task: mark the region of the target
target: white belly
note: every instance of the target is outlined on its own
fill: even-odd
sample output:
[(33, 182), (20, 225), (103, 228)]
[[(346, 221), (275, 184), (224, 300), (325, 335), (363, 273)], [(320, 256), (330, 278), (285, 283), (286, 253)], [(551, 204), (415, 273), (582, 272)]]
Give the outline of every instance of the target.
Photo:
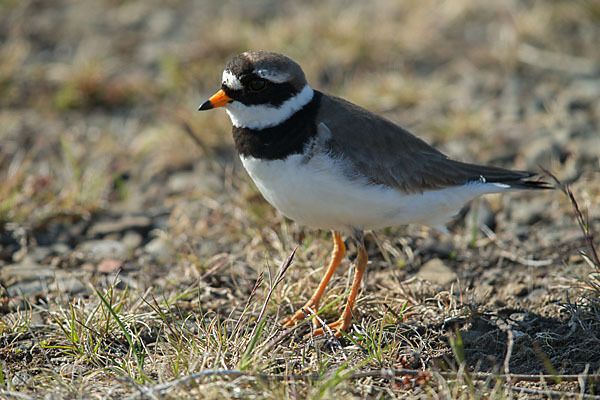
[(366, 229), (378, 229), (388, 226), (412, 223), (418, 223), (432, 226), (445, 231), (444, 225), (451, 216), (458, 212), (464, 203), (480, 194), (500, 191), (506, 188), (487, 183), (472, 183), (462, 186), (427, 192), (420, 194), (410, 194), (382, 185), (367, 184), (366, 180), (351, 179), (344, 175), (338, 163), (325, 155), (316, 155), (306, 163), (303, 155), (292, 155), (283, 160), (266, 161), (250, 157), (241, 157), (242, 163), (266, 200), (285, 216), (299, 223), (313, 227), (348, 232), (351, 228)]

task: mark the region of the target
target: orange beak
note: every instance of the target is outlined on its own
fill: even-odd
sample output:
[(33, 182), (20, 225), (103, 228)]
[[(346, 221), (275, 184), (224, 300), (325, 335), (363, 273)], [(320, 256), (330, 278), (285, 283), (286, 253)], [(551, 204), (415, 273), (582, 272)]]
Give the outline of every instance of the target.
[(230, 102), (234, 100), (226, 95), (224, 91), (221, 89), (200, 106), (197, 110), (207, 110), (224, 106)]

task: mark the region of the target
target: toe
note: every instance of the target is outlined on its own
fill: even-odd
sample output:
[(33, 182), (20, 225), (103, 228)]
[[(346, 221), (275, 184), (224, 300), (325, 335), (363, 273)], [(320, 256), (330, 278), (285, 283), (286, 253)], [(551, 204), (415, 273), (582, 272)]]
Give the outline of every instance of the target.
[(305, 318), (305, 314), (302, 309), (300, 309), (293, 315), (287, 317), (280, 321), (281, 324), (286, 327), (291, 327), (295, 325), (299, 322), (303, 320)]
[(316, 337), (321, 335), (333, 333), (336, 338), (342, 338), (343, 334), (351, 325), (351, 321), (346, 321), (345, 319), (341, 319), (327, 325), (327, 327), (322, 327), (317, 329), (312, 332), (312, 335)]

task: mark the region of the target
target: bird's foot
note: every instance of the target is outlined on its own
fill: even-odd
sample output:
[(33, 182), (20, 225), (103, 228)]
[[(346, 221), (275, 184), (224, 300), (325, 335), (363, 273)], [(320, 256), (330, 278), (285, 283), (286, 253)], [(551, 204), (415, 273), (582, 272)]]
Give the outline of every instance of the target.
[(291, 327), (295, 325), (299, 322), (305, 319), (308, 314), (309, 316), (311, 311), (315, 313), (318, 309), (319, 304), (312, 299), (310, 299), (306, 304), (293, 314), (281, 320), (280, 322), (283, 326), (287, 327)]
[(338, 320), (332, 323), (319, 328), (312, 332), (312, 336), (318, 336), (326, 334), (333, 334), (337, 338), (341, 338), (343, 334), (352, 324), (352, 314), (349, 312), (343, 314)]

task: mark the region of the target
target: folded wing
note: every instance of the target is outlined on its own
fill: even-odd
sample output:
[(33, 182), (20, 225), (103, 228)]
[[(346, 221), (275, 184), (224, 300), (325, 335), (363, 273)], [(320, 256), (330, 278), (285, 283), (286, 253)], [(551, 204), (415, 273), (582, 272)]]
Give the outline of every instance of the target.
[(331, 152), (350, 161), (358, 172), (372, 182), (396, 188), (408, 193), (415, 193), (461, 185), (471, 182), (484, 182), (502, 184), (513, 188), (542, 189), (551, 187), (546, 182), (528, 179), (537, 174), (525, 171), (515, 171), (494, 167), (465, 163), (451, 159), (411, 133), (388, 120), (342, 99), (323, 95), (321, 113), (316, 120), (325, 125), (330, 136), (329, 145)]

